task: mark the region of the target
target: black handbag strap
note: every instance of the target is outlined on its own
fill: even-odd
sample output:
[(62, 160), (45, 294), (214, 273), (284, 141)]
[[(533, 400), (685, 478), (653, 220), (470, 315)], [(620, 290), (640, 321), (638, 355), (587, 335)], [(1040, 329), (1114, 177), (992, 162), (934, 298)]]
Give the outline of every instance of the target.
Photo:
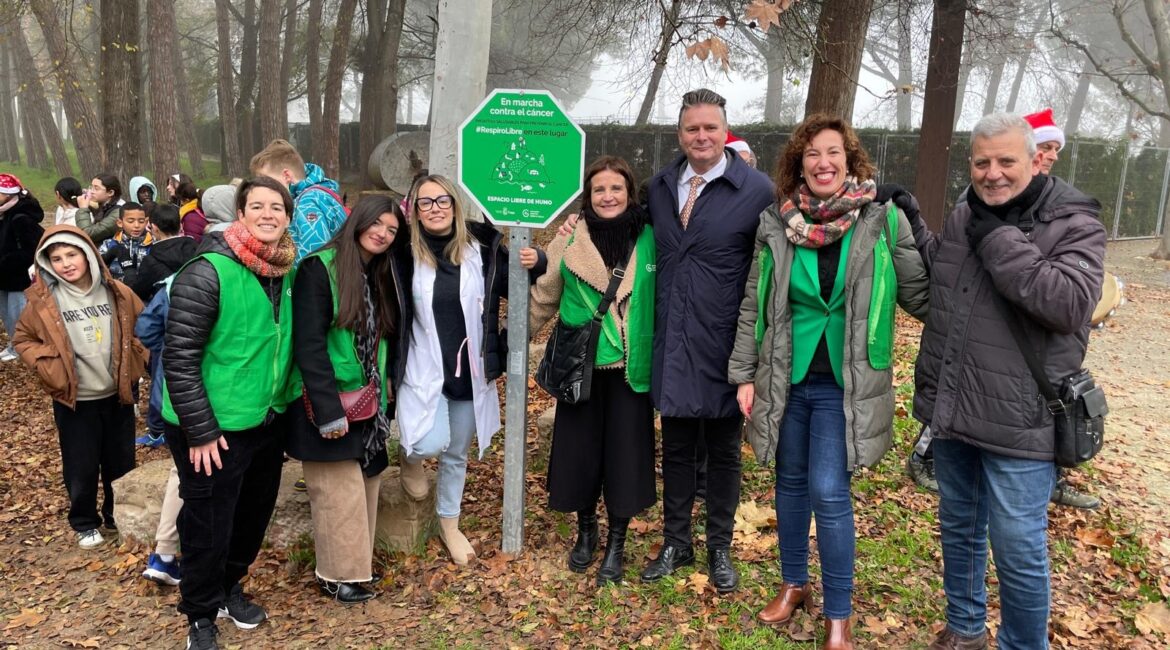
[(1003, 298), (997, 295), (996, 303), (1005, 319), (1013, 337), (1028, 367), (1042, 394), (1047, 401), (1047, 408), (1054, 414), (1058, 414), (1064, 411), (1066, 407), (1049, 380), (1044, 370), (1044, 360), (1032, 347), (1028, 345), (1018, 311), (1009, 306)]
[(612, 270), (610, 280), (593, 318), (598, 321), (602, 320), (616, 296), (616, 292), (625, 276), (626, 267), (634, 250), (634, 241), (632, 238), (629, 243), (629, 251), (624, 260), (619, 262)]

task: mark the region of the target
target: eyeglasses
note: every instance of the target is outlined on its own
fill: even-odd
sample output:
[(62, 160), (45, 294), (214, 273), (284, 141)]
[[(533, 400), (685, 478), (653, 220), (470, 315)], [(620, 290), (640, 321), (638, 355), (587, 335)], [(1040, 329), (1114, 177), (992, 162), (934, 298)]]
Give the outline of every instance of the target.
[(432, 198), (426, 197), (416, 199), (415, 208), (421, 211), (429, 211), (435, 205), (442, 209), (450, 209), (453, 205), (453, 196), (445, 194)]

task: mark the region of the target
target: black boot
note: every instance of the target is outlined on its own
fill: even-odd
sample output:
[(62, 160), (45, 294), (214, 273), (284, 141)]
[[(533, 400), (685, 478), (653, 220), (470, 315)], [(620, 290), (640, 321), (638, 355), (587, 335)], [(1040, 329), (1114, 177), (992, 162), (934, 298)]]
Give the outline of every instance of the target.
[(602, 561), (597, 578), (597, 586), (604, 586), (608, 584), (621, 584), (623, 574), (624, 548), (629, 519), (611, 516), (609, 518), (609, 527), (605, 552)]
[(585, 572), (592, 563), (599, 540), (599, 532), (596, 508), (588, 510), (578, 511), (578, 534), (576, 542), (569, 556), (569, 566), (572, 571), (579, 573)]

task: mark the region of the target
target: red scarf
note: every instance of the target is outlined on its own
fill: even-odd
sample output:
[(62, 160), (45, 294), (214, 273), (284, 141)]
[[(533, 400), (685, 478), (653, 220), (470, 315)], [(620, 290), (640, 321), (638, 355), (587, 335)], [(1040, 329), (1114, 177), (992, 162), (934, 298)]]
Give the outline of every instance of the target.
[(781, 219), (787, 225), (786, 234), (793, 244), (808, 248), (818, 248), (839, 240), (853, 226), (860, 209), (876, 198), (876, 183), (872, 180), (858, 182), (850, 175), (834, 195), (824, 200), (812, 195), (806, 184), (801, 184), (793, 196), (786, 200), (780, 208)]
[(225, 241), (244, 266), (257, 275), (270, 278), (281, 277), (287, 274), (292, 268), (295, 257), (295, 247), (289, 234), (285, 231), (276, 245), (264, 244), (254, 237), (241, 221), (234, 221), (224, 232)]

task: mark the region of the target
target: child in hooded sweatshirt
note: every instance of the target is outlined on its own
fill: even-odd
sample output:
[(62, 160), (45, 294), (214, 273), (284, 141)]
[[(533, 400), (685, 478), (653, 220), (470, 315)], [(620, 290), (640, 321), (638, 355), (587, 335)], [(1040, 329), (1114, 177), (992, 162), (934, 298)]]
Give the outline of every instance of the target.
[(144, 259), (149, 253), (154, 242), (151, 234), (148, 229), (148, 220), (146, 210), (138, 203), (128, 202), (123, 205), (121, 213), (117, 220), (118, 232), (112, 237), (103, 242), (99, 248), (99, 254), (108, 267), (114, 278), (119, 280), (133, 287), (137, 279), (138, 270)]
[[(29, 303), (18, 321), (14, 344), (22, 361), (35, 371), (45, 391), (53, 400), (53, 411), (61, 448), (64, 479), (70, 503), (68, 519), (82, 549), (95, 548), (105, 542), (99, 527), (115, 532), (113, 481), (135, 467), (132, 384), (144, 373), (148, 352), (133, 334), (134, 322), (143, 305), (128, 287), (113, 278), (99, 257), (94, 243), (80, 228), (62, 224), (46, 230), (36, 249), (35, 262), (39, 278), (25, 293)], [(96, 497), (99, 478), (105, 491), (100, 514)]]

